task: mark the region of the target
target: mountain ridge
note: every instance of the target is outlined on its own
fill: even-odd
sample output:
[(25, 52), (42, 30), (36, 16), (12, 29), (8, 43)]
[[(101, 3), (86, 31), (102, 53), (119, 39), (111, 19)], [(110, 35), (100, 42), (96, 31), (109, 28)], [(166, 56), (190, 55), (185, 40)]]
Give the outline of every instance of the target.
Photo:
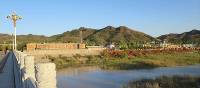
[[(63, 33), (50, 36), (40, 35), (26, 34), (28, 35), (17, 35), (17, 40), (19, 44), (34, 43), (53, 43), (57, 42), (62, 43), (69, 43), (67, 42), (79, 43), (80, 41), (80, 37), (79, 30), (83, 30), (83, 37), (84, 43), (86, 43), (88, 45), (106, 45), (112, 43), (118, 43), (116, 44), (123, 43), (127, 43), (125, 44), (138, 42), (140, 43), (144, 43), (154, 41), (158, 41), (158, 39), (162, 41), (167, 40), (168, 42), (177, 43), (186, 43), (190, 40), (195, 41), (200, 41), (200, 30), (192, 30), (188, 32), (184, 32), (179, 34), (177, 33), (173, 33), (162, 35), (156, 38), (151, 36), (147, 34), (125, 26), (114, 27), (112, 26), (106, 26), (106, 27), (99, 29), (90, 28), (82, 27), (68, 31), (63, 32)], [(11, 35), (0, 33), (0, 43), (12, 43), (11, 36)], [(187, 42), (182, 42), (185, 41), (188, 40)]]
[(180, 43), (178, 44), (183, 43), (200, 43), (200, 30), (194, 29), (192, 30), (187, 32), (179, 33), (180, 34), (176, 33), (173, 33), (162, 35), (158, 37), (156, 37), (162, 41), (164, 41), (164, 40), (168, 42), (175, 43)]
[[(139, 31), (134, 30), (125, 26), (114, 27), (112, 26), (107, 26), (105, 27), (100, 29), (96, 29), (92, 28), (81, 27), (77, 29), (74, 29), (70, 31), (63, 32), (63, 33), (50, 36), (40, 35), (26, 34), (28, 35), (17, 35), (17, 41), (20, 42), (30, 43), (31, 42), (39, 43), (48, 42), (76, 42), (76, 43), (80, 42), (80, 37), (79, 30), (83, 30), (83, 39), (87, 45), (105, 45), (111, 43), (111, 42), (114, 43), (126, 42), (124, 43), (133, 42), (144, 42), (149, 41), (156, 40), (155, 38), (149, 35)], [(11, 35), (5, 34), (0, 34), (0, 36), (1, 38), (6, 37), (4, 39), (4, 40), (1, 39), (0, 42), (1, 43), (5, 42), (10, 43), (11, 43)]]

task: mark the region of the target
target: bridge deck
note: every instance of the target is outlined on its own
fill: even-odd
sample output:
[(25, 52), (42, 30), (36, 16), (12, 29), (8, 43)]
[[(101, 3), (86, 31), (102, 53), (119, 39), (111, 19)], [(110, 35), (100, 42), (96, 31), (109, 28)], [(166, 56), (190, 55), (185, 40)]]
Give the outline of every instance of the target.
[(1, 73), (0, 74), (0, 88), (15, 88), (14, 85), (14, 77), (13, 73), (14, 75), (13, 68), (14, 67), (13, 64), (14, 66), (13, 62), (14, 64), (12, 57), (14, 55), (8, 55), (8, 57), (4, 59), (8, 59), (7, 60), (5, 64)]

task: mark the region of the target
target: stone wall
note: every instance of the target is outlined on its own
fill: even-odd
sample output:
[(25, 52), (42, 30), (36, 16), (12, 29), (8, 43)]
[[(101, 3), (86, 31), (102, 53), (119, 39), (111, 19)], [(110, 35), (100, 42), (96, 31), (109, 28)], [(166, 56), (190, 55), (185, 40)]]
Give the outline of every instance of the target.
[(45, 56), (49, 55), (54, 56), (62, 55), (65, 56), (70, 57), (74, 55), (78, 54), (82, 56), (89, 55), (100, 55), (101, 53), (105, 48), (101, 48), (103, 49), (73, 49), (59, 50), (39, 50), (27, 51), (23, 51), (26, 52), (28, 54), (35, 56), (35, 57), (40, 56)]
[(55, 50), (70, 49), (85, 49), (85, 47), (86, 49), (85, 44), (75, 43), (48, 43), (44, 44), (34, 43), (31, 43), (27, 44), (27, 51), (38, 50)]

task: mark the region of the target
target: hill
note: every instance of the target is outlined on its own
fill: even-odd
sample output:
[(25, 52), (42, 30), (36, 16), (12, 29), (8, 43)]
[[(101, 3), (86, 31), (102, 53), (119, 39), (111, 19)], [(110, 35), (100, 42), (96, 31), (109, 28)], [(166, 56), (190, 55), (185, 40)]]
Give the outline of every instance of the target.
[(181, 44), (179, 43), (200, 43), (200, 30), (199, 30), (193, 29), (195, 30), (191, 30), (191, 31), (178, 34), (171, 34), (173, 33), (164, 35), (158, 37), (158, 39), (162, 40), (163, 42), (164, 40), (168, 42), (174, 43), (178, 44), (177, 43)]
[[(107, 26), (107, 27), (100, 29), (95, 29), (82, 27), (71, 31), (67, 31), (61, 34), (54, 35), (49, 37), (42, 35), (35, 35), (31, 34), (25, 35), (17, 35), (17, 38), (18, 46), (21, 47), (25, 46), (26, 43), (47, 43), (58, 42), (65, 43), (70, 42), (75, 43), (79, 43), (81, 39), (80, 38), (80, 30), (84, 31), (82, 32), (84, 43), (86, 43), (88, 45), (103, 45), (103, 46), (111, 43), (115, 43), (117, 44), (122, 43), (127, 45), (127, 44), (139, 42), (142, 43), (156, 40), (156, 39), (144, 33), (137, 31), (134, 30), (124, 26), (117, 27)], [(12, 43), (12, 36), (7, 34), (0, 34), (0, 43)]]
[(83, 30), (83, 34), (82, 35), (83, 39), (84, 39), (95, 32), (96, 31), (98, 30), (90, 28), (80, 27), (82, 28), (71, 30), (73, 31), (67, 31), (61, 34), (51, 36), (50, 38), (49, 36), (49, 42), (77, 42), (75, 43), (80, 42), (80, 31), (78, 30)]
[(129, 44), (127, 43), (143, 42), (147, 42), (151, 41), (156, 40), (156, 39), (144, 33), (137, 31), (134, 30), (124, 26), (121, 26), (116, 28), (111, 26), (108, 26), (99, 30), (96, 30), (95, 32), (84, 39), (86, 43), (88, 43), (90, 45), (105, 45), (111, 43), (124, 43)]

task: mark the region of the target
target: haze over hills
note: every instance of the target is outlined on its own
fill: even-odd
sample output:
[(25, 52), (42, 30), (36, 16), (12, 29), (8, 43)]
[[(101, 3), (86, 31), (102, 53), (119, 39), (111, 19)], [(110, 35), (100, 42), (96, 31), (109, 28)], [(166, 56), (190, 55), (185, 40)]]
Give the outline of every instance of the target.
[(188, 32), (186, 32), (179, 34), (175, 34), (173, 33), (160, 36), (157, 38), (159, 39), (163, 41), (164, 41), (164, 40), (168, 42), (181, 44), (182, 43), (200, 43), (200, 30), (197, 30), (195, 29)]

